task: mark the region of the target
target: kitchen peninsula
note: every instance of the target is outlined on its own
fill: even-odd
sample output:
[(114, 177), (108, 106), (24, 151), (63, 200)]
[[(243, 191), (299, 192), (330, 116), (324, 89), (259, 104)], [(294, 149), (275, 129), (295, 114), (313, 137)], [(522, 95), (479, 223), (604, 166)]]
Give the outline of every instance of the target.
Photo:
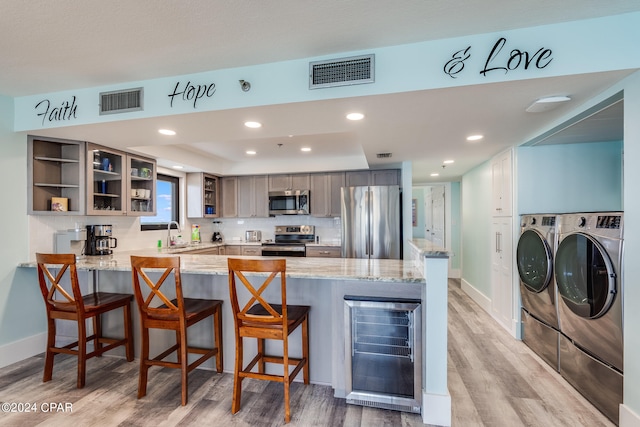
[[(450, 400), (446, 380), (446, 316), (447, 256), (445, 251), (424, 247), (416, 253), (424, 258), (424, 269), (414, 260), (323, 258), (287, 258), (287, 303), (311, 305), (309, 329), (310, 343), (310, 376), (313, 383), (332, 385), (336, 397), (344, 398), (346, 394), (345, 338), (345, 295), (365, 297), (407, 298), (421, 300), (422, 306), (422, 413), (424, 423), (450, 425)], [(131, 276), (130, 255), (163, 256), (180, 255), (182, 278), (184, 293), (189, 296), (223, 300), (223, 351), (225, 372), (232, 372), (235, 348), (232, 313), (229, 301), (227, 256), (175, 253), (185, 249), (165, 251), (145, 250), (122, 251), (107, 257), (86, 257), (77, 263), (81, 281), (102, 291), (119, 292), (131, 292)], [(196, 325), (190, 332), (189, 340), (196, 344), (210, 345), (213, 339), (209, 325)], [(152, 347), (162, 348), (174, 338), (170, 334), (154, 337)], [(300, 352), (300, 335), (294, 333), (289, 340), (292, 355)], [(105, 331), (117, 327), (118, 318), (114, 316), (103, 320)], [(139, 344), (138, 316), (134, 313), (136, 352)], [(35, 262), (26, 262), (19, 267), (35, 268)], [(275, 299), (280, 290), (275, 291), (267, 296)]]

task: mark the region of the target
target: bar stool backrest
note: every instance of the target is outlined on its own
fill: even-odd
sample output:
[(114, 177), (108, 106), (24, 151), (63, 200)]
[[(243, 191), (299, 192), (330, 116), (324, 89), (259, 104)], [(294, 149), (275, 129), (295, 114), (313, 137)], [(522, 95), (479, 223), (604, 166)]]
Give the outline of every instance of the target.
[[(168, 318), (185, 317), (185, 313), (180, 274), (180, 257), (141, 257), (131, 256), (131, 261), (134, 289), (134, 293), (137, 303), (142, 315), (155, 318)], [(147, 274), (149, 269), (164, 269), (163, 273), (157, 281), (152, 280)], [(144, 283), (150, 292), (145, 298), (142, 292), (143, 287), (142, 283)], [(175, 301), (172, 303), (172, 298), (168, 296), (175, 291)], [(164, 291), (160, 288), (167, 283)], [(167, 280), (173, 275), (173, 280)]]
[[(48, 310), (54, 309), (67, 311), (72, 310), (76, 310), (80, 313), (84, 312), (83, 300), (78, 281), (75, 254), (41, 254), (36, 254), (38, 271), (39, 285), (46, 305)], [(71, 293), (64, 289), (63, 284), (66, 280), (70, 281), (71, 285)], [(59, 268), (58, 272), (55, 276), (51, 271), (55, 268)]]
[[(253, 324), (280, 325), (286, 332), (287, 324), (286, 287), (286, 259), (233, 259), (229, 258), (228, 262), (230, 279), (230, 291), (232, 308), (238, 327), (242, 327), (244, 322), (249, 322)], [(279, 274), (280, 278), (280, 302), (275, 308), (273, 303), (267, 302), (263, 295), (270, 285)], [(265, 280), (255, 285), (245, 276), (245, 272), (254, 273), (269, 273)], [(241, 283), (250, 294), (248, 300), (240, 307), (238, 296), (237, 282)], [(256, 314), (256, 307), (250, 311), (255, 304), (259, 304), (262, 310), (257, 310), (260, 314)]]

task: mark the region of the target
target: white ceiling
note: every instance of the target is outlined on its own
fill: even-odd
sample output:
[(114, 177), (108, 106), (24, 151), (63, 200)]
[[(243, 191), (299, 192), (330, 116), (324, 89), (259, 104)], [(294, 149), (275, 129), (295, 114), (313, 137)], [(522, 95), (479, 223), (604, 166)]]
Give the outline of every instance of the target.
[[(391, 3), (387, 0), (292, 0), (288, 1), (216, 0), (118, 0), (106, 2), (102, 0), (33, 0), (28, 3), (0, 0), (0, 94), (14, 97), (120, 83), (368, 49), (639, 11), (640, 3), (636, 0), (605, 2), (598, 0), (495, 0), (475, 1), (407, 0)], [(403, 161), (413, 161), (414, 182), (446, 181), (455, 179), (508, 146), (531, 139), (557, 117), (616, 83), (634, 70), (446, 89), (203, 113), (47, 130), (40, 134), (84, 140), (141, 152), (158, 158), (160, 165), (182, 164), (189, 170), (204, 170), (226, 174), (267, 173), (393, 166)], [(550, 112), (531, 114), (523, 111), (532, 101), (544, 95), (571, 94), (573, 103)], [(249, 115), (269, 124), (258, 133), (228, 124), (241, 122)], [(355, 108), (365, 111), (366, 121), (348, 124), (339, 112)], [(155, 131), (160, 126), (178, 130), (176, 139), (160, 138)], [(482, 132), (486, 139), (473, 145), (463, 140), (469, 132)], [(302, 145), (310, 145), (314, 151), (306, 155), (297, 150)], [(251, 159), (243, 152), (250, 147), (260, 152)], [(376, 159), (379, 152), (393, 152), (391, 159)], [(454, 159), (455, 163), (442, 169), (443, 160)], [(431, 172), (440, 172), (439, 178), (430, 178)]]

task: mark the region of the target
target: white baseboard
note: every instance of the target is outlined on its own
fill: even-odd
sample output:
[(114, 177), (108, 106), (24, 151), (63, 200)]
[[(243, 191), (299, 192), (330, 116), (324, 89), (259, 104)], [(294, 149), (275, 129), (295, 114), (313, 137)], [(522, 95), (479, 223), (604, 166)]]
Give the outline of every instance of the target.
[(444, 395), (428, 394), (423, 391), (422, 396), (422, 418), (424, 424), (442, 426), (446, 427), (451, 426), (451, 396), (448, 394)]
[(462, 290), (484, 310), (491, 315), (491, 299), (484, 295), (471, 285), (463, 278), (461, 281), (461, 286)]
[(0, 368), (15, 363), (43, 352), (46, 347), (47, 333), (42, 333), (0, 346)]
[(448, 277), (450, 278), (459, 279), (461, 278), (461, 270), (459, 269), (449, 269), (448, 273)]
[(630, 408), (623, 404), (619, 405), (619, 427), (635, 427), (640, 426), (640, 416), (630, 409)]

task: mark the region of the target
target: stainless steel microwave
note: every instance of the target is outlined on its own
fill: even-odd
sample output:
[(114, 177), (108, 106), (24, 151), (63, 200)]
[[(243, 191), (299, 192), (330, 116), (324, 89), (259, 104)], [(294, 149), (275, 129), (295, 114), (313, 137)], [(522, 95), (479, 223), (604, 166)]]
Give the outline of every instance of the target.
[(308, 215), (310, 212), (310, 207), (309, 190), (287, 190), (283, 191), (269, 191), (269, 215), (294, 215), (298, 214), (303, 215)]

